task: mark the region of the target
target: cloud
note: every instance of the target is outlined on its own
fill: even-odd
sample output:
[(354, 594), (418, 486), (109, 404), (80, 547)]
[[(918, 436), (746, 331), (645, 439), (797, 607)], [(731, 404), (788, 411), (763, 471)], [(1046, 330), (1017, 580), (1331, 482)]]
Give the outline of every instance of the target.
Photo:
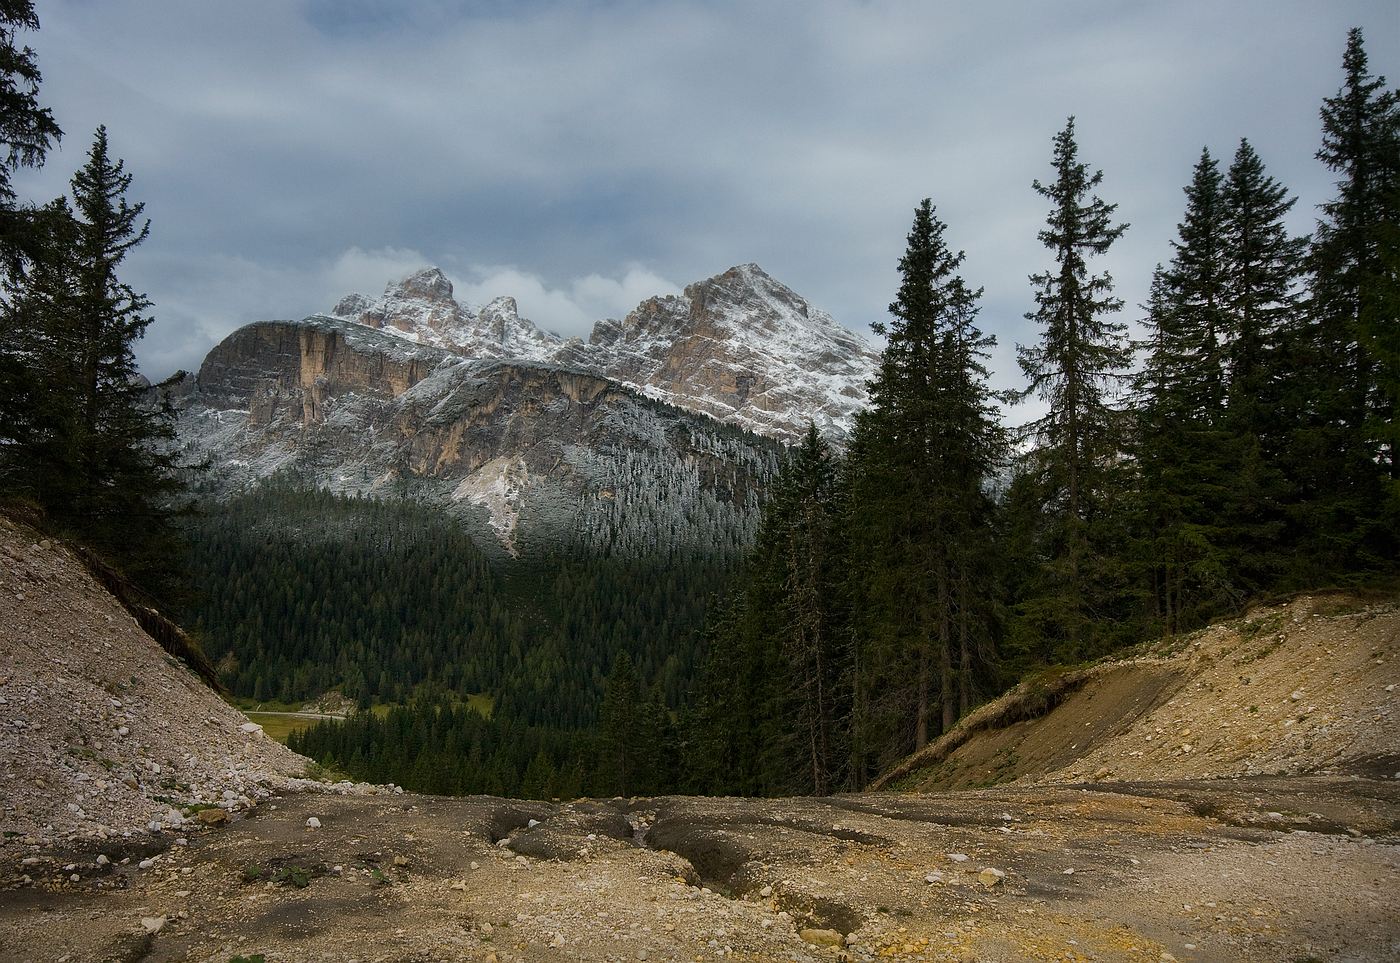
[[(161, 279), (163, 295), (154, 312), (164, 336), (141, 341), (139, 359), (149, 375), (159, 377), (179, 368), (196, 369), (207, 350), (243, 324), (267, 319), (294, 319), (329, 310), (344, 296), (354, 292), (376, 297), (389, 285), (434, 262), (418, 250), (390, 247), (368, 249), (351, 247), (313, 264), (266, 264), (240, 257), (209, 257), (199, 253), (143, 260), (134, 287)], [(622, 317), (645, 298), (680, 292), (675, 284), (638, 264), (627, 265), (613, 276), (593, 273), (553, 285), (537, 274), (511, 266), (447, 264), (440, 265), (453, 283), (455, 298), (476, 309), (499, 296), (515, 297), (521, 314), (541, 327), (568, 336), (587, 336), (594, 322), (606, 317)]]
[(855, 329), (881, 317), (897, 285), (896, 266), (915, 204), (932, 195), (972, 284), (987, 287), (982, 321), (1003, 342), (994, 361), (999, 383), (1018, 383), (1011, 345), (1037, 335), (1021, 315), (1032, 306), (1027, 275), (1046, 266), (1036, 235), (1046, 211), (1029, 182), (1048, 173), (1051, 137), (1071, 112), (1078, 116), (1083, 158), (1106, 171), (1102, 194), (1133, 227), (1105, 261), (1134, 317), (1154, 263), (1167, 257), (1191, 166), (1203, 143), (1227, 159), (1241, 136), (1250, 136), (1273, 174), (1300, 196), (1293, 228), (1307, 231), (1332, 178), (1314, 159), (1320, 99), (1337, 90), (1346, 28), (1363, 25), (1376, 72), (1400, 75), (1393, 0), (1253, 0), (1135, 5), (1089, 0), (1042, 4), (995, 0), (974, 7), (905, 0), (704, 0), (505, 3), (501, 0), (300, 0), (46, 0), (33, 44), (45, 76), (41, 94), (69, 135), (45, 169), (16, 179), (24, 196), (42, 200), (60, 193), (100, 122), (134, 175), (133, 198), (147, 202), (154, 233), (124, 266), (130, 280), (156, 300), (156, 319), (141, 350), (142, 364), (193, 366), (218, 336), (245, 319), (322, 311), (352, 288), (375, 295), (389, 279), (426, 262), (442, 265), (469, 300), (511, 294), (537, 323), (568, 333), (734, 264), (752, 260)]

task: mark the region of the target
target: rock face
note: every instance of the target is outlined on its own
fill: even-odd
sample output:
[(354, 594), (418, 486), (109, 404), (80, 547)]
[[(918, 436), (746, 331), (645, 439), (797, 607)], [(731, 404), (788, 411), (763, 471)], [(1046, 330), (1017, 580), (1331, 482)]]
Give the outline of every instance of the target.
[(800, 437), (810, 418), (825, 435), (839, 442), (849, 435), (855, 414), (867, 401), (865, 384), (874, 374), (879, 355), (865, 339), (842, 326), (752, 263), (688, 286), (683, 295), (648, 298), (622, 320), (599, 320), (587, 341), (562, 339), (519, 317), (515, 300), (501, 297), (475, 312), (454, 300), (451, 284), (437, 268), (426, 268), (393, 285), (377, 301), (351, 294), (334, 307), (332, 315), (473, 358), (556, 362), (591, 371), (636, 388), (647, 395), (771, 437), (788, 440)]
[[(237, 490), (276, 476), (336, 491), (429, 499), (485, 523), (507, 550), (518, 551), (522, 538), (571, 539), (631, 552), (689, 545), (744, 544), (755, 526), (760, 486), (776, 466), (777, 448), (770, 442), (647, 398), (598, 374), (546, 364), (471, 358), (337, 318), (318, 316), (299, 322), (263, 322), (241, 328), (210, 352), (194, 383), (176, 392), (182, 443), (212, 462), (210, 477), (221, 490)], [(512, 315), (503, 308), (493, 317), (505, 326)]]

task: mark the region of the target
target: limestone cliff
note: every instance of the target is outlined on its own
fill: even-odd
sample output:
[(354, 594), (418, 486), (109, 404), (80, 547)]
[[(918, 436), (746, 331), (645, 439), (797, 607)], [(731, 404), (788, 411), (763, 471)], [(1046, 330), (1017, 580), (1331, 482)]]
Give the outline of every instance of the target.
[(208, 483), (218, 491), (237, 490), (277, 476), (338, 491), (429, 499), (487, 524), (503, 546), (517, 552), (523, 539), (575, 539), (638, 551), (691, 545), (732, 546), (747, 542), (755, 525), (760, 486), (777, 464), (774, 444), (653, 400), (594, 373), (545, 364), (473, 359), (385, 334), (359, 323), (318, 315), (299, 322), (261, 322), (237, 330), (209, 354), (194, 384), (177, 393), (182, 442), (211, 462)]

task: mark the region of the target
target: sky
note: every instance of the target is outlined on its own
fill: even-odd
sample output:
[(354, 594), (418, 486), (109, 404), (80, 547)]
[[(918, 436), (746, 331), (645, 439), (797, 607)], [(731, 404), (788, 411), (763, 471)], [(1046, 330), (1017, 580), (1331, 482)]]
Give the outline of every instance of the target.
[(1168, 260), (1191, 169), (1204, 145), (1226, 164), (1244, 136), (1298, 200), (1290, 226), (1307, 233), (1334, 180), (1316, 159), (1321, 101), (1338, 90), (1347, 28), (1363, 27), (1373, 72), (1400, 78), (1400, 6), (1392, 0), (913, 2), (874, 0), (557, 0), (36, 0), (42, 29), (26, 36), (43, 70), (42, 96), (66, 134), (43, 168), (16, 176), (20, 196), (40, 203), (64, 193), (101, 123), (133, 178), (129, 198), (145, 203), (152, 234), (129, 255), (121, 276), (155, 303), (137, 358), (149, 377), (197, 367), (207, 350), (244, 322), (324, 312), (348, 292), (372, 293), (424, 264), (441, 266), (469, 304), (509, 294), (538, 325), (568, 335), (739, 263), (754, 262), (857, 332), (886, 316), (915, 205), (931, 196), (971, 285), (983, 287), (981, 327), (999, 339), (991, 361), (996, 387), (1020, 387), (1014, 345), (1037, 339), (1029, 275), (1052, 263), (1036, 236), (1049, 209), (1030, 183), (1050, 177), (1051, 138), (1075, 114), (1082, 160), (1105, 172), (1099, 193), (1131, 227), (1098, 266), (1114, 275), (1127, 320), (1139, 319), (1153, 264)]

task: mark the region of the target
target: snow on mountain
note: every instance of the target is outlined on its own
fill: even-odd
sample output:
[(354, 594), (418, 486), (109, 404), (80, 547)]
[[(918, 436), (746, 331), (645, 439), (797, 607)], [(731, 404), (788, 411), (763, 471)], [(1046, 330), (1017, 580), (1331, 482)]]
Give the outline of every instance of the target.
[[(211, 466), (202, 479), (215, 498), (275, 480), (340, 492), (425, 501), (479, 525), (488, 538), (513, 554), (533, 545), (578, 544), (590, 550), (640, 554), (696, 547), (737, 552), (753, 538), (763, 487), (779, 463), (776, 443), (656, 401), (602, 376), (541, 362), (475, 358), (419, 343), (397, 327), (395, 336), (340, 318), (315, 316), (299, 321), (258, 322), (239, 329), (210, 351), (199, 371), (171, 390), (177, 411), (178, 446)], [(515, 315), (503, 305), (497, 316), (506, 322)]]
[(520, 317), (515, 300), (504, 296), (475, 311), (454, 299), (451, 283), (437, 268), (426, 268), (390, 285), (378, 300), (354, 294), (341, 300), (332, 315), (469, 357), (522, 361), (546, 361), (590, 371), (639, 389), (643, 394), (773, 437), (793, 441), (811, 419), (824, 434), (839, 442), (848, 437), (857, 411), (867, 402), (866, 386), (878, 363), (878, 353), (866, 339), (842, 326), (754, 264), (745, 264), (687, 287), (682, 295), (647, 299), (623, 319), (598, 321), (588, 340), (565, 340)]
[(477, 358), (541, 361), (550, 359), (564, 343), (558, 335), (542, 331), (527, 319), (520, 318), (514, 298), (499, 297), (477, 311), (456, 300), (451, 282), (438, 268), (429, 266), (387, 286), (383, 295), (375, 300), (358, 293), (346, 296), (330, 311), (331, 316), (360, 323), (409, 340)]
[(682, 295), (647, 299), (621, 321), (599, 321), (577, 361), (661, 400), (703, 412), (760, 433), (789, 440), (799, 437), (811, 419), (825, 435), (841, 442), (850, 434), (856, 412), (867, 402), (866, 384), (878, 366), (878, 352), (863, 338), (842, 325), (751, 263), (688, 286)]

